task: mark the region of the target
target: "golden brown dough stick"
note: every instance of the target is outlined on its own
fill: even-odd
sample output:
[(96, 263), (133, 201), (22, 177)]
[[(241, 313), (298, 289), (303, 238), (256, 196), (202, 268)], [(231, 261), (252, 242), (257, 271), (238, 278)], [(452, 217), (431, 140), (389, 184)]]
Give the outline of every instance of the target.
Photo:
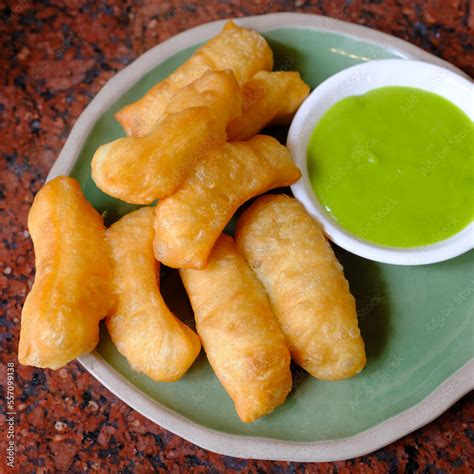
[(231, 237), (222, 235), (218, 240), (210, 256), (208, 266), (203, 270), (181, 269), (180, 273), (195, 314), (197, 329), (210, 363), (217, 376), (234, 402), (238, 415), (243, 422), (249, 423), (269, 413), (284, 402), (291, 388), (290, 355), (283, 335), (271, 310), (267, 297), (263, 288), (238, 252)]
[(77, 181), (70, 177), (60, 176), (45, 184), (36, 196), (28, 216), (28, 226), (35, 250), (36, 275), (33, 287), (27, 297), (22, 311), (19, 350), (19, 360), (21, 364), (56, 369), (83, 354), (92, 351), (98, 343), (99, 333), (99, 322), (112, 308), (114, 302), (111, 281), (111, 262), (104, 236), (105, 229), (102, 218), (85, 198)]
[(309, 216), (299, 201), (284, 195), (267, 195), (258, 199), (239, 219), (236, 234), (237, 246), (267, 291), (274, 312), (286, 337), (293, 359), (312, 375), (320, 379), (333, 380), (348, 378), (360, 372), (366, 364), (364, 344), (359, 331), (355, 303), (342, 269), (322, 231), (320, 225)]
[(158, 83), (152, 88), (139, 100), (121, 109), (115, 116), (129, 136), (145, 136), (151, 132), (155, 124), (167, 107), (176, 92), (198, 78), (207, 71), (229, 69), (233, 71), (240, 85), (253, 76), (258, 70), (271, 70), (273, 66), (273, 54), (265, 39), (257, 32), (240, 27), (230, 21), (225, 26), (221, 32), (192, 55), (193, 56), (167, 78)]
[(226, 139), (226, 128), (228, 121), (240, 114), (241, 108), (240, 88), (232, 71), (210, 71), (180, 91), (151, 134), (144, 137), (125, 137), (99, 147), (92, 160), (92, 177), (99, 188), (111, 196), (132, 204), (150, 204), (156, 199), (170, 195), (178, 189), (196, 161), (209, 150), (224, 143)]
[(206, 265), (207, 258), (215, 242), (238, 207), (252, 197), (273, 188), (290, 185), (299, 179), (300, 171), (293, 163), (287, 149), (272, 137), (260, 135), (253, 138), (247, 142), (238, 142), (228, 143), (212, 152), (198, 163), (194, 171), (176, 193), (160, 201), (156, 207), (154, 250), (156, 258), (166, 265), (177, 268), (201, 268)]
[(225, 123), (241, 115), (242, 111), (242, 96), (240, 87), (232, 70), (231, 69), (219, 71), (209, 71), (200, 76), (199, 78), (181, 89), (175, 94), (160, 118), (160, 121), (167, 116), (192, 107), (205, 107), (213, 109), (220, 118)]
[(156, 381), (175, 381), (184, 375), (199, 353), (201, 346), (198, 336), (187, 326), (173, 315), (164, 302), (159, 289), (159, 263), (155, 260), (152, 249), (153, 231), (152, 225), (154, 213), (153, 208), (145, 207), (124, 216), (107, 230), (106, 239), (111, 249), (113, 265), (113, 282), (118, 304), (115, 310), (105, 321), (110, 335), (117, 348), (127, 359), (133, 369), (143, 373)]
[(260, 71), (242, 86), (242, 96), (243, 100), (242, 115), (229, 123), (227, 130), (228, 140), (246, 140), (260, 132), (266, 125), (286, 125), (290, 123), (295, 113), (308, 94), (310, 89), (301, 78), (298, 72), (279, 71), (275, 72)]

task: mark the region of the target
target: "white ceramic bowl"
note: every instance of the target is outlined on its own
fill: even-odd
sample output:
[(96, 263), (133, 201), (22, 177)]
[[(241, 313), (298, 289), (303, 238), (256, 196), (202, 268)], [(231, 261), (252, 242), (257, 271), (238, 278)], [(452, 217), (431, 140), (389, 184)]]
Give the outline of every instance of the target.
[(302, 178), (291, 187), (295, 197), (300, 200), (310, 214), (321, 222), (328, 237), (339, 246), (355, 254), (374, 261), (402, 265), (416, 265), (434, 263), (449, 259), (462, 254), (473, 248), (474, 238), (474, 223), (470, 224), (461, 231), (447, 239), (430, 245), (408, 248), (400, 248), (380, 245), (363, 240), (345, 229), (335, 221), (320, 203), (311, 186), (307, 168), (307, 149), (312, 132), (320, 119), (331, 106), (345, 97), (363, 94), (373, 89), (386, 86), (409, 86), (432, 92), (444, 97), (456, 105), (474, 121), (474, 96), (472, 83), (463, 77), (442, 67), (420, 61), (392, 59), (367, 62), (344, 70), (326, 80), (312, 92), (302, 105), (295, 116), (289, 131), (287, 145), (296, 164), (302, 170)]

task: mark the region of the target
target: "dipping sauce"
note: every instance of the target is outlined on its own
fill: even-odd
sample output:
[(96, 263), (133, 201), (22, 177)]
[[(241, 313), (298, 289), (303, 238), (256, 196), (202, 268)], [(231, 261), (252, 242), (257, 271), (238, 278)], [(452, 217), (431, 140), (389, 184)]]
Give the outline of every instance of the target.
[(464, 228), (472, 221), (474, 184), (473, 167), (474, 125), (467, 115), (447, 99), (432, 93), (409, 87), (381, 87), (360, 96), (353, 96), (343, 99), (331, 107), (320, 120), (312, 134), (308, 151), (308, 172), (315, 193), (326, 210), (342, 227), (365, 240), (384, 245), (399, 247), (412, 247), (429, 244), (446, 239)]

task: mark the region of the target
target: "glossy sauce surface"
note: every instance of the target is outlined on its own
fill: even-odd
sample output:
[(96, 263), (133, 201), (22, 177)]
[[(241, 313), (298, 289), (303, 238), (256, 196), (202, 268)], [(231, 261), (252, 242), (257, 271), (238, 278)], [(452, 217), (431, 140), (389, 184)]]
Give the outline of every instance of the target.
[(313, 132), (308, 150), (308, 171), (313, 188), (320, 202), (337, 222), (347, 230), (366, 240), (385, 245), (400, 247), (410, 247), (429, 244), (449, 237), (466, 227), (472, 219), (474, 186), (473, 171), (473, 123), (467, 115), (448, 100), (432, 93), (409, 87), (383, 87), (359, 96), (348, 97), (336, 103), (323, 116)]

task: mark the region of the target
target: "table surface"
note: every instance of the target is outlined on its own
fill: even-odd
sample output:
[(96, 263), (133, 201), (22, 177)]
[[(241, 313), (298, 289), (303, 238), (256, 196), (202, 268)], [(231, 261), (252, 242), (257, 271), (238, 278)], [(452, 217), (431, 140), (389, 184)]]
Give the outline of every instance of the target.
[[(23, 472), (93, 471), (106, 472), (150, 472), (154, 470), (213, 472), (233, 471), (312, 472), (471, 472), (474, 455), (474, 397), (471, 393), (429, 425), (370, 455), (343, 462), (311, 464), (244, 460), (214, 454), (198, 447), (161, 428), (129, 408), (74, 362), (56, 372), (20, 366), (16, 357), (21, 306), (34, 278), (34, 256), (26, 224), (28, 210), (78, 116), (106, 81), (149, 48), (186, 29), (212, 20), (281, 11), (316, 13), (372, 27), (407, 40), (456, 65), (472, 76), (474, 72), (472, 36), (468, 35), (474, 26), (474, 8), (469, 0), (303, 1), (270, 0), (246, 2), (236, 0), (199, 2), (192, 0), (168, 1), (56, 1), (8, 0), (0, 2), (0, 62), (1, 68), (0, 121), (2, 130), (0, 172), (0, 340), (2, 344), (0, 376), (0, 400), (4, 401), (8, 361), (14, 363), (16, 372), (16, 463)], [(6, 444), (6, 417), (0, 412), (1, 473), (5, 468), (3, 460)]]

